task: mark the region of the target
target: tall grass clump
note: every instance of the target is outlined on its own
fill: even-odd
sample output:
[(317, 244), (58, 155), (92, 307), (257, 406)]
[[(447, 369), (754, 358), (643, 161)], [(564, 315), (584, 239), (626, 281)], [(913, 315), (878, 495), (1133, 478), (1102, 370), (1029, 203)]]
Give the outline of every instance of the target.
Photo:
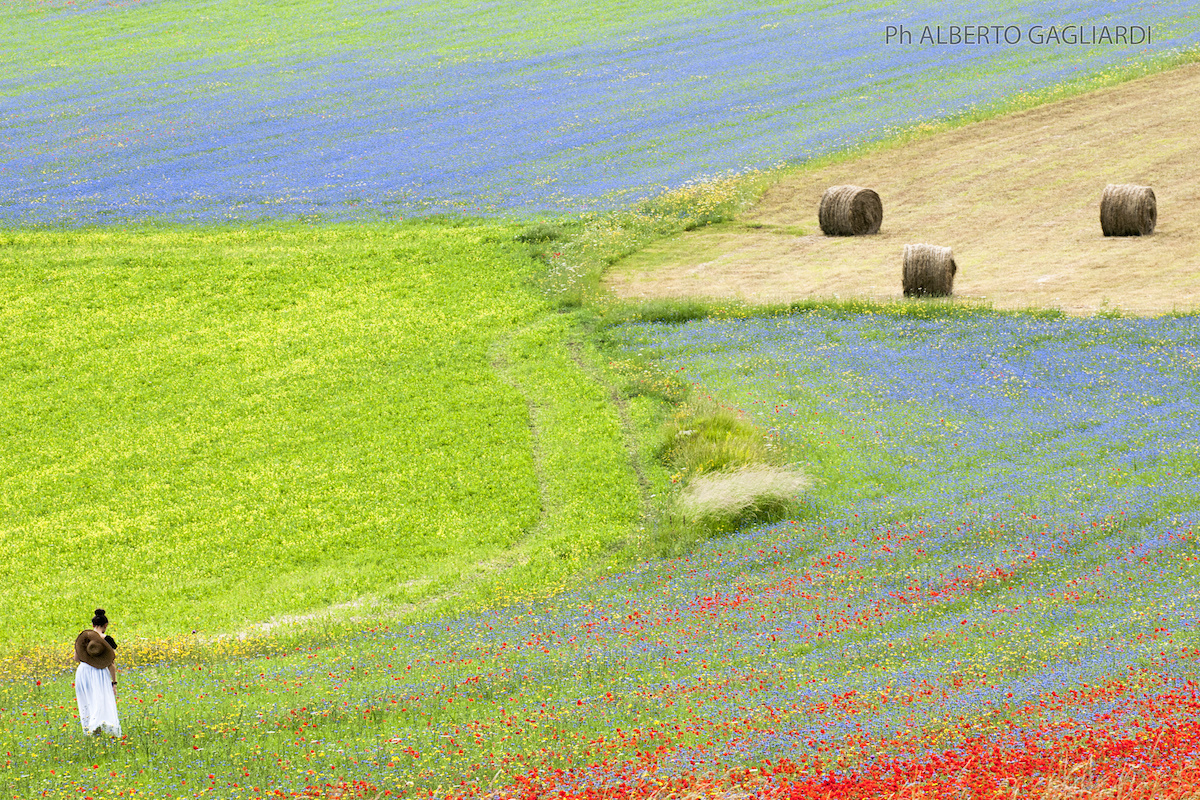
[(769, 457), (768, 443), (762, 433), (748, 420), (736, 411), (718, 405), (711, 401), (701, 401), (683, 405), (664, 427), (664, 439), (661, 445), (660, 454), (664, 462), (675, 471), (672, 480), (686, 481), (695, 476), (724, 469), (729, 469), (767, 461)]
[[(633, 438), (632, 447), (642, 460), (642, 480), (648, 495), (648, 550), (658, 555), (677, 555), (691, 550), (698, 543), (756, 522), (777, 521), (800, 511), (799, 494), (811, 484), (806, 475), (786, 463), (786, 455), (751, 418), (708, 397), (695, 397), (693, 385), (655, 360), (625, 351), (624, 356), (609, 359), (608, 367), (612, 382), (624, 399)], [(600, 338), (608, 347), (620, 348), (620, 344), (607, 336), (616, 329), (610, 327)]]
[(810, 485), (808, 479), (796, 469), (777, 464), (780, 455), (765, 433), (739, 412), (708, 400), (684, 402), (664, 426), (658, 456), (671, 472), (670, 481), (682, 487), (669, 504), (652, 536), (654, 550), (661, 555), (679, 555), (703, 541), (752, 523), (778, 521), (799, 510), (799, 494)]
[(658, 363), (642, 359), (618, 359), (609, 362), (609, 368), (619, 376), (619, 387), (622, 395), (629, 399), (641, 397), (655, 399), (669, 407), (679, 406), (686, 400), (691, 387), (679, 377), (677, 373), (663, 369)]
[(794, 469), (761, 464), (743, 466), (724, 471), (701, 474), (693, 478), (678, 497), (672, 511), (659, 531), (658, 548), (663, 555), (679, 555), (703, 540), (727, 533), (747, 525), (777, 521), (796, 514), (800, 509), (800, 494), (812, 485), (804, 474)]

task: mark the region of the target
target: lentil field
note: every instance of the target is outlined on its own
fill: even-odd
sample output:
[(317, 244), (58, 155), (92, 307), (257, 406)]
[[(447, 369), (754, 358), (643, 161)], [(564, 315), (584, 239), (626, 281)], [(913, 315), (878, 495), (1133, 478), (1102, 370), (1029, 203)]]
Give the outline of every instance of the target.
[[(497, 223), (456, 224), (417, 222), (392, 224), (119, 227), (8, 232), (0, 241), (0, 348), (3, 514), (0, 530), (0, 582), (5, 588), (2, 618), (11, 640), (28, 653), (77, 633), (80, 609), (103, 608), (146, 641), (244, 632), (330, 610), (435, 612), (439, 606), (544, 590), (591, 563), (638, 519), (640, 498), (614, 408), (605, 403), (606, 390), (570, 356), (574, 332), (538, 292), (528, 247), (513, 240), (519, 226)], [(596, 500), (581, 496), (581, 484), (597, 491)]]

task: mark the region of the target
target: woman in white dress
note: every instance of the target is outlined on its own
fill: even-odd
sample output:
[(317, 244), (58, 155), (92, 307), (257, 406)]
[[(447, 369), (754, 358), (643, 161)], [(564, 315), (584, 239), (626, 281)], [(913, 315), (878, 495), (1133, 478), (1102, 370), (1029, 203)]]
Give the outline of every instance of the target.
[(96, 609), (92, 629), (82, 631), (75, 640), (75, 659), (80, 662), (76, 671), (75, 688), (80, 720), (84, 731), (89, 734), (108, 733), (115, 736), (122, 735), (116, 707), (116, 692), (115, 641), (104, 634), (109, 623), (103, 609)]

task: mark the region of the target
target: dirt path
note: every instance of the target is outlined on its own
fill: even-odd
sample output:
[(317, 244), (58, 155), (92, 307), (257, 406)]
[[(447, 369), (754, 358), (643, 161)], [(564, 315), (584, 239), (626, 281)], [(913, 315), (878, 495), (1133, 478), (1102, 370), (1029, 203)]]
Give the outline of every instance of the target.
[[(754, 302), (836, 297), (900, 298), (901, 258), (904, 244), (922, 242), (953, 247), (959, 270), (954, 289), (957, 297), (983, 300), (998, 308), (1055, 307), (1081, 315), (1109, 308), (1140, 314), (1200, 309), (1200, 89), (1200, 65), (1190, 65), (1108, 89), (927, 137), (920, 141), (831, 166), (786, 175), (739, 223), (692, 232), (663, 242), (616, 265), (606, 277), (606, 286), (623, 298), (685, 297), (740, 298)], [(883, 228), (878, 236), (838, 239), (821, 235), (815, 214), (824, 188), (845, 182), (876, 188), (884, 203)], [(1150, 184), (1157, 196), (1158, 226), (1150, 237), (1105, 238), (1099, 228), (1099, 200), (1106, 183)]]

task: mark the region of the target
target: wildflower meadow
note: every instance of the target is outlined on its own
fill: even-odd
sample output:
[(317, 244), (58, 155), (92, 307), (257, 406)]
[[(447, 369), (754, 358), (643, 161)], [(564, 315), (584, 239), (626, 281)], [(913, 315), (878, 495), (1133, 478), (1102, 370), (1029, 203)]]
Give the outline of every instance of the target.
[[(1183, 800), (1200, 796), (1200, 435), (1200, 316), (994, 312), (981, 302), (824, 300), (768, 309), (720, 300), (627, 305), (604, 293), (601, 275), (624, 257), (676, 232), (737, 221), (787, 164), (870, 143), (898, 147), (923, 132), (1073, 94), (1195, 59), (1200, 19), (1194, 2), (901, 4), (439, 3), (187, 0), (40, 0), (0, 6), (0, 113), (5, 143), (0, 189), (0, 798), (661, 800), (705, 797), (804, 800)], [(96, 606), (107, 607), (118, 647), (120, 737), (84, 735), (76, 713), (70, 643)], [(718, 450), (743, 481), (773, 480), (770, 514), (733, 503), (714, 521), (692, 478), (723, 486), (708, 453)], [(890, 41), (889, 27), (1013, 25), (1023, 41), (959, 44)], [(1145, 27), (1139, 43), (1032, 41), (1031, 27)]]
[(1067, 319), (1044, 315), (938, 312), (931, 313), (817, 311), (765, 318), (626, 325), (617, 334), (623, 353), (653, 354), (686, 380), (729, 399), (807, 465), (816, 483), (799, 517), (708, 542), (683, 558), (647, 562), (542, 600), (407, 625), (382, 626), (289, 642), (229, 642), (212, 655), (125, 670), (121, 706), (129, 733), (119, 741), (80, 741), (67, 675), (5, 680), (0, 748), (11, 796), (175, 797), (388, 796), (657, 797), (691, 794), (784, 797), (969, 797), (1099, 796), (1119, 786), (1130, 797), (1181, 797), (1197, 788), (1197, 520), (1196, 435), (1200, 333), (1195, 317)]

